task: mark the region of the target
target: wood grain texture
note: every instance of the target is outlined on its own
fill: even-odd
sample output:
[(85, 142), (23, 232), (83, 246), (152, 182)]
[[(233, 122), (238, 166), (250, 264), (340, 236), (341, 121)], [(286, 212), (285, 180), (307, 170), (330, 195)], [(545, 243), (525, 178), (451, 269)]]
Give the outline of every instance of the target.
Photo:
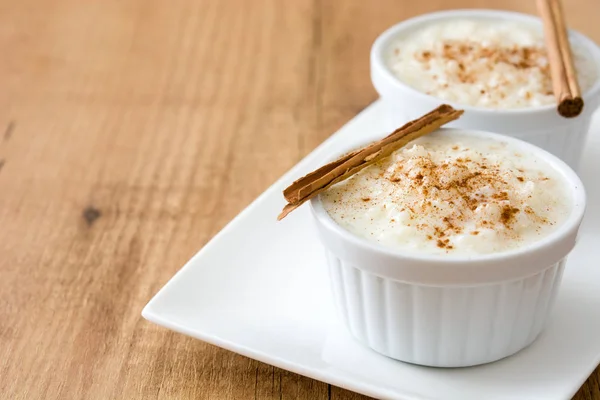
[[(362, 399), (366, 397), (266, 365), (152, 325), (139, 317), (143, 306), (181, 265), (266, 187), (344, 123), (376, 98), (368, 74), (368, 52), (373, 39), (385, 28), (402, 19), (435, 9), (478, 6), (534, 12), (534, 3), (520, 0), (343, 1), (311, 0), (202, 0), (0, 0), (0, 279), (0, 398), (10, 399)], [(566, 1), (568, 23), (600, 42), (597, 0)], [(581, 400), (600, 399), (600, 370), (596, 370), (574, 398)]]

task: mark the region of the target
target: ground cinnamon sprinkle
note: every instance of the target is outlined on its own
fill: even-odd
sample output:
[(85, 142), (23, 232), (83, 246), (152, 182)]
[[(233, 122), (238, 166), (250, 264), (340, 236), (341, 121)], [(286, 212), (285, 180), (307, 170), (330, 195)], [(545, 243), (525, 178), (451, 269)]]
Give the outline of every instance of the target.
[(465, 246), (456, 240), (468, 242), (492, 240), (495, 246), (508, 246), (523, 240), (524, 229), (537, 235), (556, 222), (553, 206), (560, 207), (550, 200), (558, 182), (539, 172), (527, 172), (521, 167), (527, 159), (510, 153), (517, 164), (505, 164), (507, 148), (473, 142), (467, 147), (460, 143), (452, 143), (444, 148), (445, 142), (434, 135), (418, 139), (412, 147), (398, 150), (389, 157), (379, 161), (347, 180), (328, 189), (323, 195), (323, 203), (327, 211), (339, 222), (335, 215), (346, 215), (350, 211), (355, 218), (353, 224), (345, 226), (351, 229), (367, 229), (369, 237), (384, 242), (401, 240), (422, 242), (445, 253), (459, 251)]
[[(430, 227), (427, 223), (417, 225), (418, 229), (426, 231), (426, 237), (430, 240), (434, 240), (439, 248), (450, 249), (448, 236), (462, 233), (464, 225), (469, 221), (477, 221), (473, 214), (481, 207), (497, 206), (500, 210), (496, 222), (483, 219), (478, 224), (482, 226), (502, 224), (508, 232), (520, 209), (511, 205), (509, 192), (514, 188), (507, 183), (505, 174), (501, 172), (499, 167), (485, 159), (475, 161), (470, 157), (459, 157), (446, 159), (441, 163), (436, 162), (426, 155), (411, 157), (409, 161), (393, 164), (388, 161), (380, 163), (380, 167), (385, 171), (381, 177), (398, 186), (397, 195), (402, 198), (404, 193), (416, 190), (423, 194), (424, 198), (434, 198), (437, 204), (433, 204), (431, 200), (402, 202), (412, 215), (427, 214), (440, 214), (439, 222)], [(437, 211), (439, 202), (444, 202), (456, 209)], [(458, 151), (460, 147), (455, 145), (451, 150)], [(470, 234), (478, 235), (479, 231), (475, 230)], [(486, 194), (485, 188), (492, 192)]]
[(514, 220), (514, 216), (520, 211), (518, 208), (512, 207), (510, 205), (507, 205), (503, 206), (502, 211), (500, 218), (501, 221), (504, 225), (509, 226), (512, 222)]
[[(552, 92), (552, 84), (546, 51), (543, 46), (519, 46), (515, 45), (508, 47), (491, 44), (484, 45), (480, 42), (468, 40), (445, 40), (442, 45), (430, 50), (425, 50), (415, 55), (416, 60), (427, 66), (435, 59), (456, 67), (453, 71), (450, 67), (445, 79), (449, 79), (452, 82), (467, 84), (482, 83), (480, 78), (499, 64), (503, 64), (515, 71), (516, 75), (509, 78), (502, 77), (494, 82), (494, 87), (503, 87), (511, 83), (510, 79), (514, 80), (515, 76), (519, 79), (526, 80), (531, 70), (535, 70), (541, 78), (544, 92)], [(486, 95), (487, 89), (480, 89), (480, 94)], [(532, 96), (528, 91), (524, 96), (528, 99)], [(441, 87), (447, 86), (447, 82), (440, 82)], [(435, 75), (433, 80), (440, 80), (439, 76)], [(498, 94), (502, 97), (503, 93)]]

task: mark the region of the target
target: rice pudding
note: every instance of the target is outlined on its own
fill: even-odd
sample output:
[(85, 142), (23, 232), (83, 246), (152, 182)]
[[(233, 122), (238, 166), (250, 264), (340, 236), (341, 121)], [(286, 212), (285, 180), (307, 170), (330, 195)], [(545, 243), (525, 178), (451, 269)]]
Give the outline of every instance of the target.
[[(461, 104), (487, 108), (502, 109), (527, 108), (551, 104), (555, 102), (546, 50), (541, 26), (520, 22), (497, 19), (460, 18), (443, 21), (437, 21), (395, 39), (388, 48), (387, 65), (397, 78), (421, 92), (449, 101)], [(583, 93), (592, 87), (598, 78), (598, 70), (590, 54), (582, 47), (572, 42), (574, 61), (580, 86)]]
[(430, 254), (459, 254), (463, 255), (499, 253), (527, 245), (546, 236), (567, 219), (573, 206), (568, 182), (547, 162), (505, 142), (480, 138), (456, 131), (449, 133), (440, 131), (418, 139), (325, 191), (320, 196), (324, 209), (340, 226), (357, 235), (393, 248)]

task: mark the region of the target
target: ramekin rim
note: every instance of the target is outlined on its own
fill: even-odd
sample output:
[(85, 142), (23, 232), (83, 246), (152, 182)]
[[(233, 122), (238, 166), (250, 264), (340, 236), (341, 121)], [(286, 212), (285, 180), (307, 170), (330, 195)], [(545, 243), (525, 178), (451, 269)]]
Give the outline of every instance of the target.
[[(465, 255), (441, 254), (429, 254), (397, 249), (377, 243), (361, 237), (347, 230), (335, 222), (323, 207), (319, 195), (310, 200), (311, 210), (320, 223), (332, 230), (343, 239), (366, 250), (393, 257), (399, 260), (415, 262), (440, 263), (447, 265), (470, 267), (474, 265), (511, 261), (528, 255), (540, 252), (566, 239), (571, 235), (576, 235), (584, 214), (586, 203), (586, 195), (584, 185), (576, 173), (563, 161), (547, 151), (532, 144), (516, 138), (496, 133), (481, 130), (458, 128), (440, 128), (437, 132), (453, 132), (476, 136), (491, 138), (495, 140), (514, 143), (520, 147), (525, 147), (534, 152), (543, 159), (562, 176), (572, 190), (572, 202), (573, 208), (565, 221), (551, 233), (539, 240), (527, 245), (510, 250), (497, 253)], [(562, 258), (566, 257), (566, 252)]]
[[(404, 82), (395, 76), (387, 66), (384, 59), (384, 51), (388, 42), (401, 32), (415, 25), (439, 19), (448, 19), (472, 16), (487, 17), (499, 17), (504, 16), (520, 20), (526, 20), (530, 22), (541, 23), (541, 19), (534, 15), (505, 10), (469, 8), (444, 10), (418, 15), (395, 24), (388, 28), (377, 37), (371, 48), (371, 63), (377, 65), (379, 71), (386, 79), (388, 83), (399, 89), (406, 90), (420, 98), (435, 102), (443, 102), (472, 113), (478, 113), (482, 115), (499, 115), (506, 116), (533, 115), (551, 113), (556, 113), (556, 104), (549, 104), (540, 106), (503, 109), (498, 109), (475, 106), (445, 100), (422, 92)], [(592, 56), (596, 62), (598, 76), (594, 84), (583, 94), (583, 98), (600, 97), (600, 46), (587, 36), (573, 29), (569, 29), (569, 35), (575, 37), (577, 42), (582, 44)]]

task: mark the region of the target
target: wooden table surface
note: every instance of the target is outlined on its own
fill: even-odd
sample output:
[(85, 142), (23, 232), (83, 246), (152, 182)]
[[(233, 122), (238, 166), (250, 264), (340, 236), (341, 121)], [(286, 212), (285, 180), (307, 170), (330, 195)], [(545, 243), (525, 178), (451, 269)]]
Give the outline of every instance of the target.
[[(535, 13), (533, 2), (522, 0), (441, 1), (213, 0), (0, 0), (0, 399), (367, 399), (360, 395), (266, 365), (153, 325), (140, 317), (141, 308), (186, 261), (248, 203), (312, 149), (377, 97), (369, 78), (368, 59), (370, 44), (382, 30), (399, 20), (432, 10), (472, 6), (510, 9)], [(600, 42), (599, 0), (566, 0), (569, 24)], [(600, 372), (597, 368), (575, 399), (600, 399)]]

